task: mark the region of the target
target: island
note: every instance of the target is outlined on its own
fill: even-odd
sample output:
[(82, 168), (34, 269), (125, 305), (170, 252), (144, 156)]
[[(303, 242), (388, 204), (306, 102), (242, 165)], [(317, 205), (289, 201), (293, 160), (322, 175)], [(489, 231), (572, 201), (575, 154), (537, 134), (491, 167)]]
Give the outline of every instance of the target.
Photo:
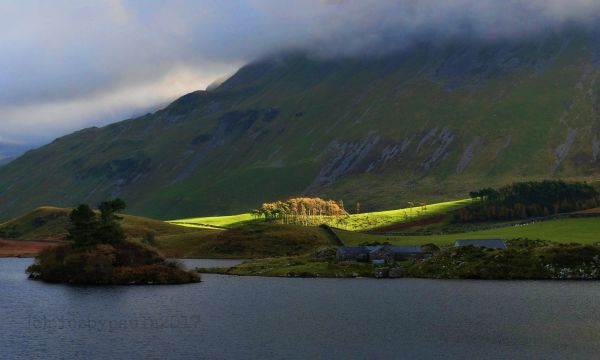
[(70, 224), (68, 228), (68, 242), (64, 245), (47, 248), (41, 251), (36, 258), (35, 263), (26, 270), (30, 278), (55, 283), (95, 285), (135, 285), (180, 284), (200, 282), (199, 273), (185, 270), (181, 264), (166, 259), (150, 245), (126, 240), (126, 236), (119, 222), (122, 218), (115, 214), (125, 208), (125, 203), (119, 199), (101, 203), (97, 212), (84, 203), (72, 211), (69, 216)]

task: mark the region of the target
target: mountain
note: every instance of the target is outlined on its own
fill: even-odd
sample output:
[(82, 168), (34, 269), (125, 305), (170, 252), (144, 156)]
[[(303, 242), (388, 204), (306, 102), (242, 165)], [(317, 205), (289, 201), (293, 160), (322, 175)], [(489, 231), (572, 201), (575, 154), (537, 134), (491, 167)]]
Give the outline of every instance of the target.
[(33, 147), (32, 145), (19, 144), (5, 143), (0, 141), (0, 166), (4, 165), (10, 162), (15, 159), (26, 151)]
[(0, 169), (0, 217), (6, 218), (41, 205), (71, 206), (82, 201), (93, 203), (117, 195), (126, 200), (132, 213), (164, 219), (201, 215), (225, 214), (246, 211), (266, 201), (297, 195), (315, 195), (344, 200), (347, 205), (361, 202), (361, 211), (401, 207), (408, 201), (432, 201), (461, 197), (477, 187), (495, 186), (523, 179), (557, 178), (595, 180), (600, 173), (600, 31), (568, 29), (516, 41), (466, 41), (442, 45), (419, 44), (405, 51), (385, 55), (330, 59), (318, 59), (298, 53), (267, 58), (245, 66), (215, 89), (187, 94), (160, 111), (100, 128), (83, 129), (30, 152)]
[(0, 166), (10, 163), (11, 161), (15, 159), (15, 157), (7, 156), (1, 156), (0, 154)]

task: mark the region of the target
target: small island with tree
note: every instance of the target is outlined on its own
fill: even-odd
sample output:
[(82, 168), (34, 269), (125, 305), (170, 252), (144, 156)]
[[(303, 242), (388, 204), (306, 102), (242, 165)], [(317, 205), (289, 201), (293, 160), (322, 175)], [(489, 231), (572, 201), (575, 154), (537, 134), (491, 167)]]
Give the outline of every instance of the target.
[(120, 223), (121, 218), (116, 213), (125, 209), (125, 203), (119, 199), (102, 202), (96, 211), (86, 204), (80, 205), (70, 213), (69, 244), (44, 250), (36, 257), (36, 262), (27, 269), (30, 278), (56, 283), (103, 285), (166, 284), (179, 284), (200, 282), (199, 273), (185, 270), (180, 264), (167, 260), (149, 245), (128, 241)]

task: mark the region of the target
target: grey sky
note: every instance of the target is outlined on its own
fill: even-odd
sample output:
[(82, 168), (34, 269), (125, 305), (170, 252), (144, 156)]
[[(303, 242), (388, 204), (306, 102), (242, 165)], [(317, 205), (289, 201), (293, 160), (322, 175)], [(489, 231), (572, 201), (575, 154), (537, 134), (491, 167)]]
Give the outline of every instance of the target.
[(246, 0), (92, 1), (61, 0), (45, 1), (0, 1), (0, 143), (39, 143), (80, 128), (119, 120), (163, 104), (187, 92), (205, 88), (213, 79), (235, 71), (241, 65), (258, 57), (290, 49), (305, 50), (319, 56), (352, 56), (400, 49), (425, 36), (441, 41), (461, 35), (484, 39), (523, 36), (574, 21), (590, 23), (600, 11), (600, 0), (389, 0)]

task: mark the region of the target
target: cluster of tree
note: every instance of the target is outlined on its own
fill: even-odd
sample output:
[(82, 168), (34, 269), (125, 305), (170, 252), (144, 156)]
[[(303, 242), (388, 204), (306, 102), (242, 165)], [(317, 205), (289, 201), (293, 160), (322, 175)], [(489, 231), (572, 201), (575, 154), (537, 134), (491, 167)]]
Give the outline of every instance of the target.
[(517, 183), (497, 189), (488, 188), (469, 193), (476, 202), (458, 211), (456, 219), (460, 222), (524, 219), (532, 217), (539, 217), (581, 210), (598, 206), (600, 202), (600, 195), (596, 189), (589, 184), (578, 182), (569, 183), (562, 181), (552, 181), (548, 180), (539, 182), (523, 182)]
[(264, 203), (261, 208), (254, 210), (253, 213), (257, 218), (263, 218), (267, 221), (273, 221), (287, 224), (318, 225), (324, 223), (326, 219), (347, 217), (348, 213), (344, 208), (343, 203), (319, 198), (293, 198), (286, 201), (279, 201), (268, 203)]
[[(122, 218), (117, 216), (117, 212), (122, 211), (126, 205), (121, 199), (101, 203), (97, 212), (84, 203), (70, 213), (69, 237), (72, 243), (43, 250), (37, 257), (35, 263), (26, 270), (31, 278), (51, 282), (78, 284), (111, 285), (150, 284), (180, 284), (200, 281), (200, 277), (196, 272), (186, 270), (179, 264), (167, 261), (155, 250), (143, 244), (126, 241), (126, 236), (119, 222)], [(154, 233), (147, 233), (142, 242), (151, 245), (155, 243)]]
[(102, 202), (99, 206), (99, 216), (88, 204), (81, 204), (69, 214), (70, 224), (68, 237), (76, 247), (81, 247), (90, 246), (98, 244), (109, 244), (113, 245), (121, 243), (125, 240), (126, 236), (119, 222), (122, 218), (116, 215), (116, 213), (125, 209), (126, 205), (124, 201), (120, 199)]

